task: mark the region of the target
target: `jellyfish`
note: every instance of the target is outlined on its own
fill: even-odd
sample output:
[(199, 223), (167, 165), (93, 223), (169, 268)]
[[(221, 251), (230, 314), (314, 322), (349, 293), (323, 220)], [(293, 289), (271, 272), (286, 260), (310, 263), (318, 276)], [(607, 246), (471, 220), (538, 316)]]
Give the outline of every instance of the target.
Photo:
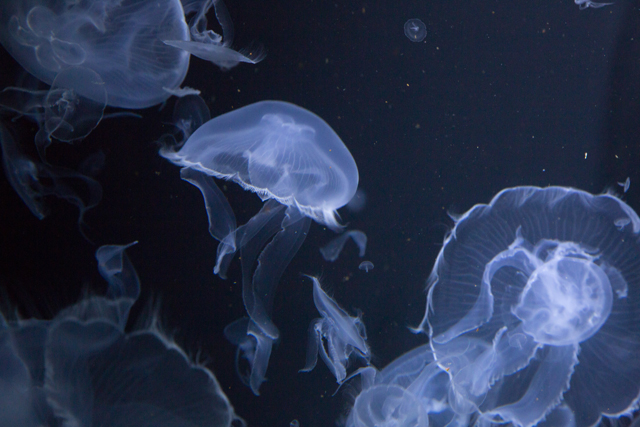
[(182, 134), (182, 140), (181, 144), (185, 142), (200, 126), (211, 119), (210, 111), (202, 97), (195, 94), (190, 94), (178, 99), (174, 107), (173, 118), (174, 125), (179, 129)]
[(629, 190), (630, 186), (630, 177), (627, 177), (625, 181), (623, 182), (618, 182), (618, 185), (622, 187), (623, 187), (623, 192), (625, 193)]
[(607, 5), (611, 5), (614, 3), (604, 3), (596, 2), (589, 0), (574, 0), (575, 4), (579, 5), (580, 10), (582, 10), (590, 7), (593, 8), (600, 8)]
[[(163, 102), (173, 94), (181, 93), (180, 87), (188, 71), (190, 52), (229, 69), (240, 61), (256, 63), (264, 57), (264, 50), (257, 46), (241, 52), (232, 51), (233, 27), (221, 0), (201, 0), (185, 2), (186, 11), (179, 0), (142, 1), (125, 3), (114, 0), (59, 2), (39, 0), (3, 1), (0, 5), (0, 42), (25, 70), (50, 85), (58, 73), (69, 67), (80, 66), (91, 69), (101, 76), (108, 96), (108, 105), (123, 108), (141, 109)], [(213, 3), (225, 34), (225, 43), (221, 42), (222, 37), (207, 28), (206, 14)], [(73, 89), (83, 96), (90, 97), (92, 93), (84, 91), (87, 82), (79, 79)], [(189, 28), (185, 20), (185, 14), (197, 13)]]
[(319, 281), (316, 277), (308, 276), (313, 281), (313, 293), (315, 305), (322, 317), (312, 321), (309, 328), (309, 339), (306, 365), (300, 372), (309, 372), (316, 367), (318, 353), (335, 376), (338, 384), (342, 384), (345, 380), (347, 374), (346, 369), (350, 358), (355, 357), (369, 364), (371, 353), (366, 341), (367, 337), (365, 326), (359, 317), (351, 317), (323, 290)]
[(23, 426), (56, 425), (63, 420), (68, 424), (84, 426), (95, 425), (152, 425), (156, 426), (201, 425), (228, 427), (235, 422), (245, 424), (236, 414), (214, 375), (207, 369), (192, 362), (183, 350), (163, 334), (154, 318), (146, 327), (124, 332), (130, 309), (138, 298), (140, 291), (139, 279), (125, 252), (133, 244), (101, 246), (96, 252), (99, 271), (109, 284), (106, 296), (93, 296), (63, 310), (50, 321), (32, 319), (9, 321), (0, 315), (0, 425)]
[[(222, 0), (195, 0), (185, 7), (185, 13), (197, 11), (190, 24), (191, 40), (172, 39), (168, 38), (163, 39), (165, 44), (185, 51), (202, 59), (212, 62), (224, 70), (232, 68), (242, 62), (255, 64), (263, 60), (267, 56), (264, 48), (258, 44), (254, 44), (244, 49), (237, 51), (232, 48), (234, 36), (234, 28), (228, 12)], [(205, 30), (207, 26), (206, 13), (213, 4), (216, 16), (222, 29), (222, 36), (210, 30)]]
[(640, 218), (627, 204), (610, 194), (593, 195), (577, 189), (560, 187), (517, 187), (503, 190), (487, 205), (478, 205), (455, 219), (455, 226), (446, 238), (429, 281), (426, 313), (419, 329), (428, 333), (436, 362), (448, 370), (457, 413), (476, 416), (485, 424), (509, 423), (524, 427), (545, 425), (551, 420), (565, 420), (569, 425), (596, 426), (603, 417), (616, 419), (637, 409), (640, 390), (640, 365), (636, 356), (640, 350), (640, 263)]
[(69, 67), (57, 74), (48, 90), (37, 91), (16, 87), (8, 87), (0, 92), (0, 107), (15, 112), (33, 119), (39, 124), (39, 130), (35, 137), (36, 146), (43, 160), (45, 157), (45, 150), (51, 143), (53, 138), (57, 140), (71, 143), (84, 138), (101, 122), (107, 101), (107, 94), (104, 83), (99, 75), (92, 70), (84, 67)]
[[(84, 216), (87, 210), (97, 206), (102, 197), (102, 186), (87, 173), (49, 164), (25, 154), (18, 143), (8, 129), (0, 121), (0, 146), (2, 154), (2, 163), (5, 174), (9, 182), (15, 191), (32, 213), (39, 219), (44, 219), (50, 212), (45, 200), (47, 196), (53, 195), (66, 200), (79, 208), (78, 225), (83, 235)], [(85, 188), (83, 192), (78, 191), (79, 187)], [(81, 193), (86, 194), (83, 198)]]
[[(164, 101), (171, 95), (163, 87), (174, 89), (180, 86), (188, 70), (189, 56), (186, 52), (164, 45), (163, 39), (189, 40), (189, 32), (180, 1), (176, 0), (124, 3), (113, 0), (58, 2), (38, 0), (6, 1), (0, 2), (0, 14), (3, 18), (0, 27), (0, 41), (7, 50), (27, 71), (50, 85), (58, 73), (68, 67), (81, 66), (91, 69), (101, 76), (108, 96), (108, 105), (125, 108), (145, 108)], [(90, 97), (91, 92), (84, 92), (87, 82), (78, 79), (74, 88), (81, 96)]]
[(409, 19), (404, 26), (404, 32), (407, 38), (413, 42), (421, 42), (425, 38), (427, 33), (426, 29), (426, 25), (419, 19)]
[[(265, 339), (276, 341), (280, 333), (271, 320), (271, 307), (276, 286), (284, 270), (303, 242), (312, 220), (335, 230), (340, 230), (336, 210), (348, 203), (355, 193), (358, 182), (358, 171), (352, 156), (335, 132), (318, 116), (293, 104), (277, 101), (262, 101), (214, 118), (198, 128), (177, 152), (164, 148), (160, 154), (182, 168), (181, 177), (199, 188), (203, 195), (209, 221), (209, 233), (220, 242), (214, 272), (224, 279), (230, 262), (236, 252), (240, 250), (241, 258), (244, 302), (250, 321), (245, 329), (253, 338), (243, 344), (261, 342)], [(236, 219), (230, 204), (214, 182), (213, 177), (235, 182), (247, 190), (254, 192), (265, 202), (261, 210), (245, 224), (236, 228)], [(265, 352), (250, 358), (254, 363), (266, 366), (263, 359), (267, 356)], [(260, 384), (265, 378), (254, 378), (251, 384)], [(252, 387), (255, 394), (258, 387)]]
[(359, 265), (359, 269), (364, 271), (368, 273), (369, 271), (374, 269), (374, 265), (371, 261), (365, 260), (366, 261), (362, 261)]
[(338, 258), (347, 240), (350, 238), (355, 242), (359, 249), (359, 256), (362, 257), (365, 255), (367, 241), (367, 237), (365, 233), (359, 230), (350, 230), (340, 235), (332, 240), (326, 245), (319, 249), (325, 260), (333, 262)]
[(372, 366), (361, 368), (351, 376), (360, 375), (359, 390), (346, 422), (347, 427), (408, 426), (428, 427), (469, 426), (469, 416), (456, 414), (449, 403), (450, 380), (445, 368), (436, 363), (429, 344), (423, 344), (398, 357), (383, 369), (379, 370)]

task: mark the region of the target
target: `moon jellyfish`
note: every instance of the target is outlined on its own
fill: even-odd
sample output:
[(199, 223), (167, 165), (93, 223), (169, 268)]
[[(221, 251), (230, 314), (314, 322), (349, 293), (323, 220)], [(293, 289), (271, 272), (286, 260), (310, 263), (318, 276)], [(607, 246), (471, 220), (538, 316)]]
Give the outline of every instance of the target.
[(426, 29), (426, 25), (419, 19), (409, 19), (404, 26), (404, 32), (407, 38), (413, 42), (421, 42), (425, 38), (427, 33)]
[(328, 244), (319, 249), (325, 260), (333, 262), (338, 258), (347, 240), (350, 238), (355, 242), (359, 249), (359, 256), (362, 257), (365, 255), (367, 241), (367, 237), (365, 233), (359, 230), (352, 230), (345, 232), (331, 240)]
[[(243, 299), (250, 321), (238, 323), (231, 332), (232, 342), (240, 343), (252, 367), (249, 382), (254, 393), (258, 394), (258, 387), (263, 382), (272, 342), (278, 339), (279, 331), (270, 319), (274, 293), (283, 271), (303, 243), (312, 220), (338, 231), (341, 227), (337, 220), (337, 209), (347, 204), (354, 194), (358, 184), (358, 171), (353, 157), (335, 132), (318, 116), (293, 104), (277, 101), (263, 101), (239, 109), (215, 118), (200, 126), (177, 152), (164, 148), (160, 154), (182, 168), (181, 177), (200, 189), (203, 195), (209, 221), (209, 233), (220, 242), (214, 272), (223, 278), (235, 253), (240, 250), (242, 270)], [(265, 202), (261, 210), (244, 225), (237, 227), (233, 210), (212, 177), (235, 182), (246, 190), (254, 192)], [(246, 339), (240, 339), (242, 326)]]
[(106, 296), (93, 296), (65, 309), (50, 321), (36, 319), (8, 321), (0, 315), (0, 426), (30, 426), (55, 425), (62, 421), (80, 426), (103, 425), (151, 425), (155, 426), (202, 425), (221, 427), (231, 426), (234, 421), (243, 422), (236, 414), (213, 374), (205, 368), (192, 362), (182, 349), (160, 332), (155, 319), (148, 328), (124, 332), (130, 309), (139, 296), (140, 288), (138, 277), (124, 250), (131, 245), (119, 246), (101, 246), (96, 252), (100, 272), (109, 284)]
[(409, 426), (425, 427), (432, 426), (469, 426), (469, 416), (457, 415), (451, 408), (448, 401), (448, 395), (450, 382), (447, 372), (435, 362), (432, 352), (428, 344), (424, 344), (404, 354), (379, 371), (372, 366), (359, 369), (354, 375), (360, 374), (360, 391), (356, 398), (346, 423), (346, 427)]
[[(262, 46), (255, 44), (247, 48), (237, 51), (232, 48), (234, 36), (234, 28), (228, 12), (222, 0), (204, 0), (191, 23), (191, 40), (184, 40), (167, 38), (163, 39), (165, 44), (185, 51), (200, 58), (211, 62), (226, 70), (230, 69), (242, 62), (256, 64), (265, 58), (266, 54)], [(220, 35), (210, 30), (203, 31), (207, 26), (206, 14), (212, 4), (215, 9), (215, 13), (224, 34)]]
[(366, 333), (365, 326), (359, 317), (351, 317), (330, 297), (326, 294), (317, 278), (309, 276), (313, 283), (313, 293), (315, 305), (322, 317), (311, 322), (309, 329), (309, 339), (306, 365), (300, 372), (308, 372), (314, 369), (317, 362), (318, 353), (341, 385), (346, 377), (346, 369), (350, 357), (354, 356), (363, 360), (368, 364), (372, 354), (366, 342)]
[(640, 351), (640, 240), (640, 219), (628, 205), (608, 193), (596, 196), (571, 188), (516, 187), (503, 190), (487, 205), (478, 205), (456, 219), (455, 226), (446, 238), (429, 281), (426, 313), (420, 328), (428, 333), (436, 361), (447, 369), (450, 379), (455, 413), (477, 416), (485, 424), (510, 423), (516, 426), (536, 426), (547, 420), (568, 420), (571, 413), (577, 426), (596, 426), (603, 417), (616, 419), (635, 410), (640, 389), (640, 363), (636, 356)]
[(84, 138), (99, 124), (102, 119), (107, 100), (107, 95), (103, 81), (97, 73), (85, 67), (70, 67), (57, 74), (49, 90), (36, 91), (15, 87), (8, 87), (0, 92), (0, 107), (13, 111), (33, 119), (38, 123), (39, 129), (35, 139), (38, 150), (43, 159), (46, 148), (51, 144), (51, 138), (70, 143)]
[(374, 265), (372, 262), (368, 261), (364, 261), (359, 264), (359, 269), (362, 270), (363, 270), (368, 273), (369, 271), (374, 269)]
[[(188, 70), (189, 56), (186, 52), (166, 45), (161, 40), (189, 40), (189, 30), (186, 23), (182, 6), (179, 0), (169, 0), (124, 2), (112, 0), (83, 1), (9, 0), (0, 3), (0, 41), (10, 54), (30, 73), (46, 83), (51, 84), (58, 73), (69, 67), (80, 66), (91, 69), (101, 76), (107, 93), (109, 105), (124, 108), (145, 108), (164, 101), (172, 95), (162, 88), (176, 89), (180, 86)], [(92, 93), (84, 91), (88, 82), (79, 79), (73, 89), (83, 96), (90, 97)]]

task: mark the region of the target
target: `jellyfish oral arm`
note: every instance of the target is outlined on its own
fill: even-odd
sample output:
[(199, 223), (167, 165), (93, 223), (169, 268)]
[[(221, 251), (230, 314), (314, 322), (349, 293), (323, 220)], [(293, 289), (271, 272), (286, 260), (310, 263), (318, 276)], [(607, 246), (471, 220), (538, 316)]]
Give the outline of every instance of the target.
[(594, 2), (590, 0), (574, 0), (581, 10), (591, 7), (592, 8), (601, 8), (601, 7), (614, 4), (615, 3), (602, 3)]
[(350, 316), (331, 298), (322, 290), (319, 279), (309, 276), (312, 280), (314, 285), (314, 302), (322, 317), (311, 322), (309, 329), (309, 339), (306, 366), (300, 372), (309, 372), (316, 366), (318, 352), (336, 378), (337, 382), (341, 384), (345, 381), (347, 364), (352, 354), (362, 359), (368, 364), (371, 356), (369, 348), (366, 342), (366, 333), (363, 325), (359, 318)]

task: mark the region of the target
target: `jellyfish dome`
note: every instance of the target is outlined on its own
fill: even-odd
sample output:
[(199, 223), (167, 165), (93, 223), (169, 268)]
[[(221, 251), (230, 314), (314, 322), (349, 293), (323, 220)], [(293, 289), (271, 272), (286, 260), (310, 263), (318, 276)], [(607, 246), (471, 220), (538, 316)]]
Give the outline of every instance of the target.
[(274, 199), (283, 205), (294, 206), (307, 216), (334, 229), (339, 227), (336, 217), (336, 210), (349, 202), (356, 192), (358, 181), (358, 171), (354, 159), (339, 137), (327, 123), (311, 112), (295, 105), (279, 101), (262, 101), (214, 118), (199, 128), (178, 152), (164, 152), (164, 156), (176, 164), (197, 170), (214, 177), (234, 181), (247, 190), (257, 193), (263, 200)]
[(157, 319), (152, 319), (146, 327), (127, 332), (125, 328), (131, 308), (140, 295), (140, 282), (133, 266), (124, 251), (129, 245), (105, 245), (96, 250), (99, 271), (109, 284), (106, 296), (92, 296), (64, 309), (51, 320), (8, 320), (0, 314), (0, 426), (28, 427), (62, 425), (87, 426), (202, 426), (225, 427), (245, 424), (237, 415), (213, 373), (204, 367), (194, 363), (180, 347), (159, 330)]
[[(171, 94), (164, 88), (177, 89), (187, 73), (189, 61), (189, 53), (164, 44), (163, 39), (189, 40), (189, 30), (185, 20), (183, 8), (179, 0), (161, 0), (152, 2), (136, 0), (57, 1), (53, 0), (2, 0), (0, 4), (0, 42), (15, 59), (29, 72), (44, 82), (51, 84), (59, 72), (69, 67), (82, 66), (91, 69), (100, 75), (108, 95), (108, 105), (126, 108), (143, 108), (165, 101)], [(92, 81), (78, 80), (73, 87), (81, 96), (90, 97), (95, 91), (92, 87)]]
[[(231, 324), (225, 332), (228, 339), (239, 347), (251, 368), (248, 374), (238, 373), (256, 395), (264, 379), (272, 345), (279, 337), (278, 329), (271, 320), (274, 293), (283, 272), (304, 241), (312, 219), (335, 230), (342, 228), (337, 220), (337, 209), (347, 204), (356, 192), (358, 181), (358, 171), (352, 155), (331, 127), (315, 114), (295, 105), (278, 101), (262, 101), (209, 120), (198, 128), (177, 152), (167, 148), (161, 149), (161, 155), (182, 167), (181, 176), (200, 190), (203, 196), (209, 221), (209, 233), (220, 242), (214, 272), (224, 279), (230, 262), (237, 251), (241, 251), (243, 294), (244, 305), (249, 316)], [(212, 178), (234, 181), (245, 189), (257, 193), (265, 202), (261, 210), (244, 225), (237, 227), (233, 209)]]
[(503, 190), (487, 205), (477, 205), (457, 219), (439, 255), (428, 286), (427, 311), (420, 327), (428, 333), (435, 360), (448, 374), (451, 380), (449, 402), (454, 412), (478, 417), (481, 425), (510, 423), (515, 426), (556, 425), (596, 426), (603, 417), (616, 418), (636, 410), (640, 391), (640, 291), (640, 219), (630, 207), (613, 195), (593, 195), (576, 189), (559, 187), (517, 187)]

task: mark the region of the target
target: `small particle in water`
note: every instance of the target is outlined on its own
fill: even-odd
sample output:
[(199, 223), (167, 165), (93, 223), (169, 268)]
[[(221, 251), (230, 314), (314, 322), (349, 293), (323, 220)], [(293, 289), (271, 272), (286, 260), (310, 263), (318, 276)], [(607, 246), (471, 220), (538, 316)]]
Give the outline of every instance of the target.
[(299, 427), (300, 425), (299, 421), (296, 419), (295, 419), (290, 422), (290, 427)]
[(360, 263), (359, 268), (361, 270), (365, 270), (363, 271), (368, 272), (374, 268), (374, 264), (372, 262), (368, 261), (364, 261)]

